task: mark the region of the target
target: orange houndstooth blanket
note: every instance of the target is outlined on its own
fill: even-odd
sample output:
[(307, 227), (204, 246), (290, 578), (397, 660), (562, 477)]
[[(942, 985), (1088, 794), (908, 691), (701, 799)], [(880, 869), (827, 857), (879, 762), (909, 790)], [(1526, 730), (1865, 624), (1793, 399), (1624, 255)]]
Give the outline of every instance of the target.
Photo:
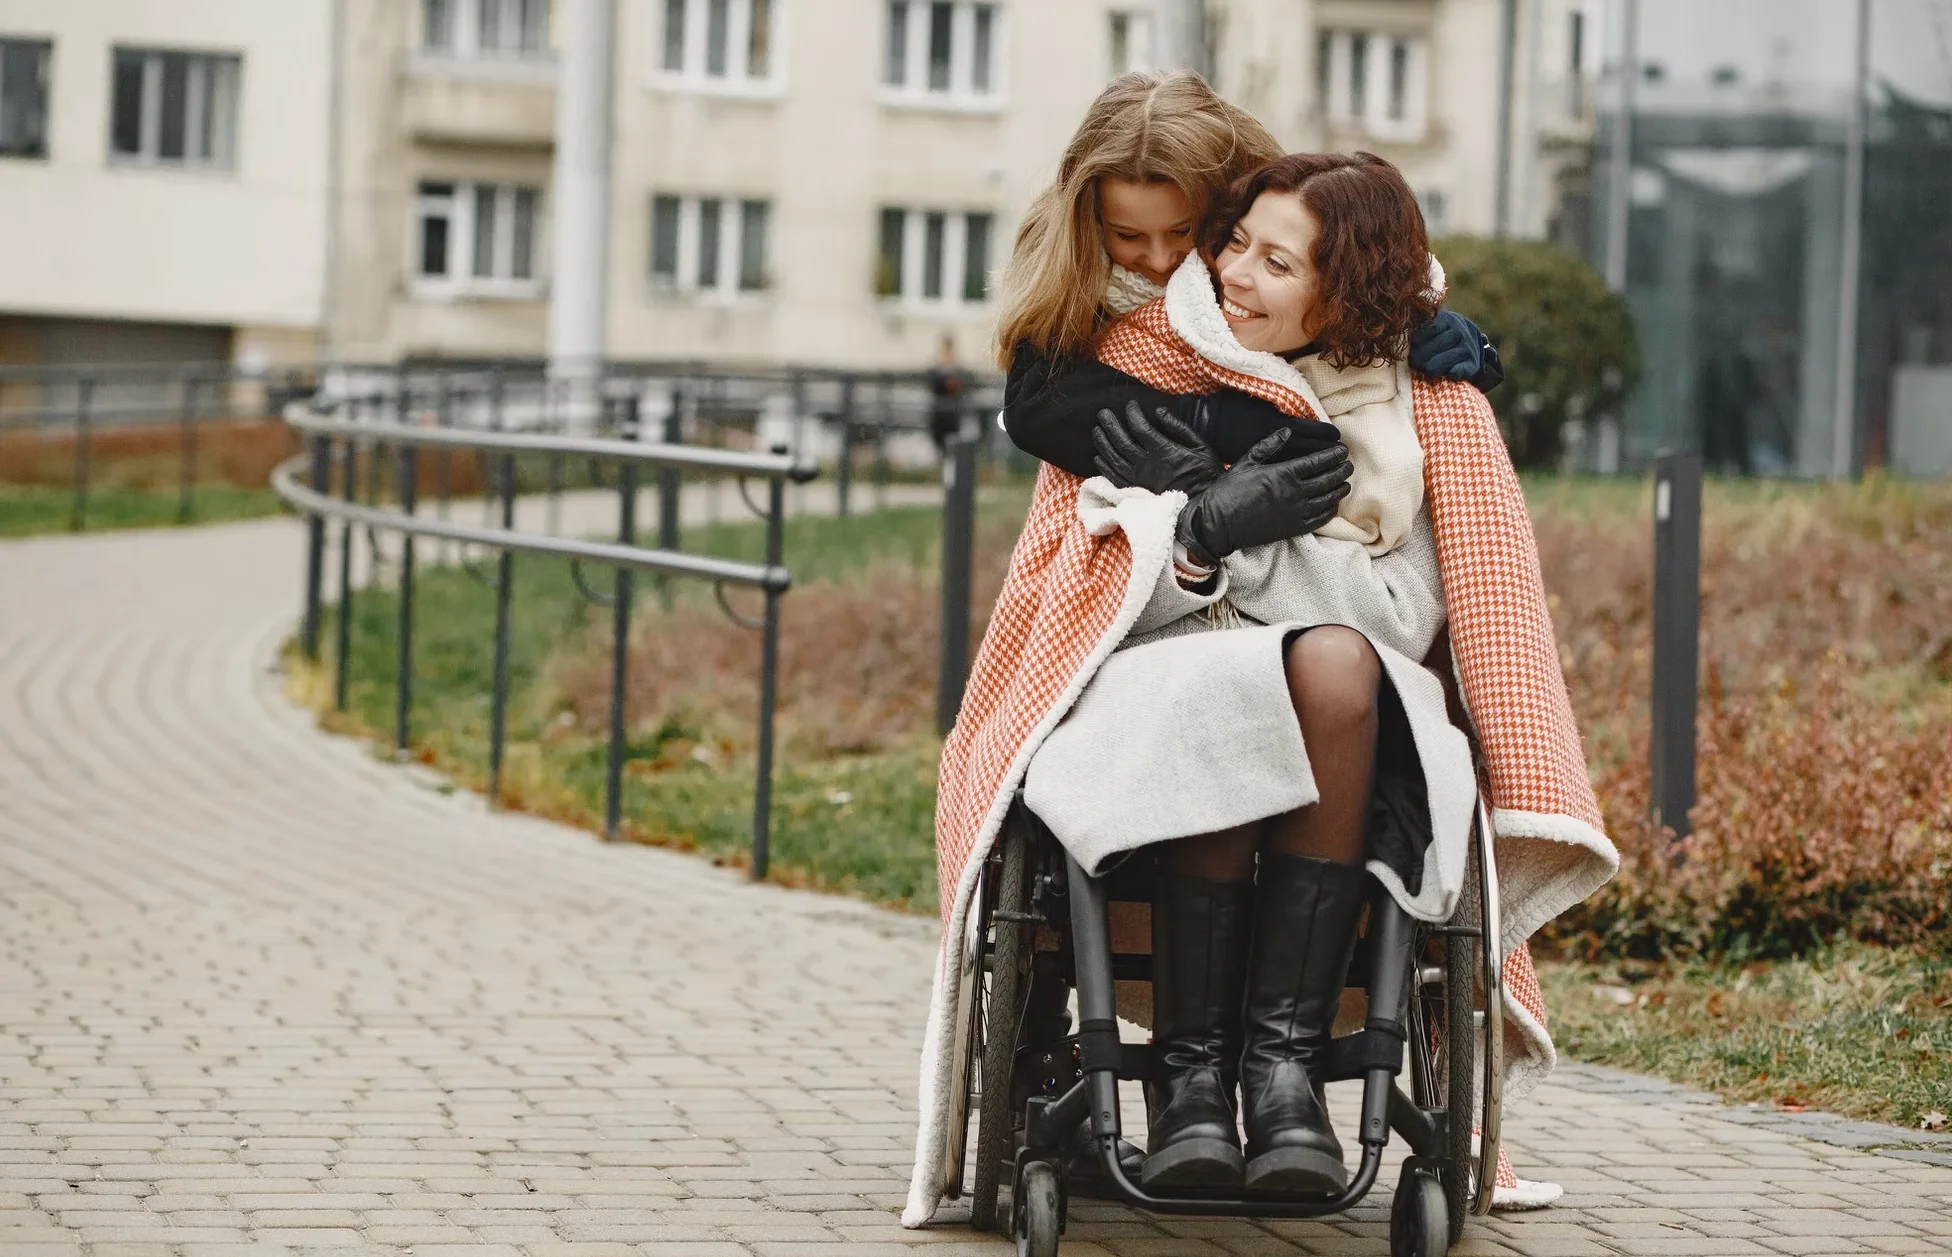
[[(1416, 435), (1424, 453), (1426, 500), (1439, 556), (1457, 681), (1479, 739), (1497, 839), (1506, 949), (1508, 1096), (1520, 1094), (1548, 1073), (1554, 1060), (1541, 994), (1525, 942), (1537, 926), (1597, 889), (1617, 867), (1617, 855), (1605, 837), (1562, 674), (1523, 495), (1487, 400), (1468, 383), (1418, 380), (1412, 390)], [(923, 1051), (917, 1162), (904, 1224), (918, 1226), (932, 1214), (939, 1196), (949, 1054), (960, 954), (975, 875), (1036, 749), (1126, 633), (1167, 561), (1182, 495), (1124, 491), (1115, 507), (1080, 511), (1079, 478), (1046, 465), (941, 760), (936, 835), (944, 935)], [(1166, 296), (1120, 321), (1101, 342), (1100, 359), (1165, 391), (1185, 393), (1232, 387), (1263, 397), (1293, 416), (1319, 414), (1305, 383), (1283, 360), (1216, 342), (1197, 297), (1183, 281), (1184, 267)]]

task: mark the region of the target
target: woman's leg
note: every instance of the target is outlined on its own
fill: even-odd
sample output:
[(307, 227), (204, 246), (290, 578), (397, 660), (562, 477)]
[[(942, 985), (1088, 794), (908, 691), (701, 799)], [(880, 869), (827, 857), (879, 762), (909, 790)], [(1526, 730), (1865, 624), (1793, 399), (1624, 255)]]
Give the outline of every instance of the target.
[(1241, 1018), (1255, 852), (1262, 825), (1250, 825), (1169, 843), (1156, 874), (1152, 906), (1154, 1037), (1159, 1073), (1148, 1085), (1149, 1135), (1141, 1179), (1149, 1188), (1238, 1187), (1243, 1170), (1235, 1103), (1241, 1041)]
[(1360, 863), (1373, 783), (1379, 716), (1380, 660), (1363, 634), (1341, 626), (1326, 626), (1303, 633), (1290, 644), (1286, 657), (1287, 680), (1308, 757), (1321, 796), (1317, 803), (1273, 819), (1268, 832), (1270, 849), (1286, 854), (1311, 856), (1346, 864)]
[(1348, 1181), (1341, 1150), (1321, 1101), (1316, 1075), (1344, 984), (1365, 896), (1361, 860), (1374, 773), (1381, 671), (1379, 658), (1359, 632), (1323, 626), (1292, 641), (1285, 661), (1290, 690), (1319, 792), (1319, 802), (1271, 821), (1256, 888), (1245, 1004), (1241, 1077), (1248, 1137), (1244, 1182), (1250, 1190), (1285, 1192), (1339, 1192)]

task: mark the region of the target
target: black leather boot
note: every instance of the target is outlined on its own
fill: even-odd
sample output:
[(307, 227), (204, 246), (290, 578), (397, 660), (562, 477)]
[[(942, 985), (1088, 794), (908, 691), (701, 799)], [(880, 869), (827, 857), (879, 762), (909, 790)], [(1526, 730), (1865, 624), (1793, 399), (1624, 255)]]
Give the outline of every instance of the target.
[(1148, 1086), (1149, 1140), (1141, 1177), (1146, 1188), (1238, 1187), (1243, 1171), (1235, 1104), (1250, 881), (1217, 882), (1160, 869), (1155, 886), (1152, 915), (1154, 1039), (1161, 1076)]
[(1311, 857), (1264, 853), (1260, 863), (1247, 982), (1241, 1078), (1247, 1136), (1245, 1187), (1250, 1191), (1285, 1193), (1335, 1193), (1347, 1188), (1347, 1170), (1313, 1073), (1328, 1042), (1351, 958), (1366, 894), (1362, 868)]

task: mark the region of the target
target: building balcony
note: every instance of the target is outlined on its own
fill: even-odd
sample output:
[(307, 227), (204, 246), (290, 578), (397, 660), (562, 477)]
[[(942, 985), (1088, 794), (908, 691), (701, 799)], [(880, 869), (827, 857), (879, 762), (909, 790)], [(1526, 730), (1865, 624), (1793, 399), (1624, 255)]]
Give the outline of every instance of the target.
[(414, 141), (432, 144), (506, 148), (548, 148), (554, 144), (556, 63), (553, 58), (416, 56), (408, 60), (403, 74), (401, 111), (404, 129)]

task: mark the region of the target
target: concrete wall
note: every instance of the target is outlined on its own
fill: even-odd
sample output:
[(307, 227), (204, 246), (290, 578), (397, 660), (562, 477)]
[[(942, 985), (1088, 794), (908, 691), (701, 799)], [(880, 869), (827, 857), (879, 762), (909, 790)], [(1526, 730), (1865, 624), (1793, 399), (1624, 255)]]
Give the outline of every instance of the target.
[[(0, 34), (52, 38), (49, 155), (45, 161), (0, 160), (0, 311), (15, 314), (264, 327), (272, 341), (319, 322), (325, 269), (326, 98), (329, 80), (328, 0), (169, 0), (0, 0)], [(235, 168), (227, 171), (158, 168), (119, 163), (110, 157), (111, 47), (117, 43), (165, 49), (236, 53), (242, 57)]]

